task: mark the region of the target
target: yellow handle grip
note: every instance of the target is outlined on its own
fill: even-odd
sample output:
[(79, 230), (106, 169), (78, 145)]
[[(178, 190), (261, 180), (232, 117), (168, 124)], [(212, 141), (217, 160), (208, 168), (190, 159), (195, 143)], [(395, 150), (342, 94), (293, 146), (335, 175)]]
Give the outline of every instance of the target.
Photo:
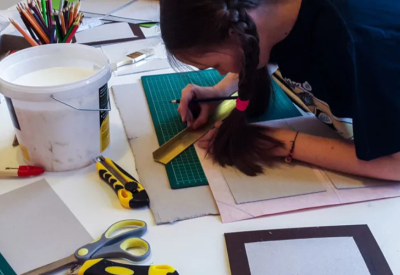
[(95, 259), (86, 261), (79, 270), (78, 275), (179, 275), (176, 270), (172, 267), (166, 265), (154, 266), (147, 266), (131, 265), (119, 263), (111, 261), (104, 259)]

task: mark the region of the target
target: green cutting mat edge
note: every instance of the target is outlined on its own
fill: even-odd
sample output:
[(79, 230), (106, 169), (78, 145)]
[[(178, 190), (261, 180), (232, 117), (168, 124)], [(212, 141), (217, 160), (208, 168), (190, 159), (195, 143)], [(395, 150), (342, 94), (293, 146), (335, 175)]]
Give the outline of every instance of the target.
[(14, 271), (2, 255), (0, 252), (0, 275), (16, 275), (16, 273)]
[[(219, 82), (222, 78), (216, 70), (207, 70), (205, 71), (145, 76), (141, 78), (159, 144), (161, 146), (173, 137), (186, 128), (186, 123), (182, 122), (178, 113), (176, 104), (171, 104), (170, 101), (181, 97), (181, 90), (189, 84), (195, 84), (201, 86), (212, 86)], [(205, 185), (209, 185), (194, 147), (195, 146), (191, 146), (176, 158), (166, 165), (166, 170), (170, 183), (172, 189), (178, 189)], [(266, 114), (252, 122), (256, 122), (294, 117), (301, 115), (291, 101), (276, 83), (274, 85), (275, 95)]]

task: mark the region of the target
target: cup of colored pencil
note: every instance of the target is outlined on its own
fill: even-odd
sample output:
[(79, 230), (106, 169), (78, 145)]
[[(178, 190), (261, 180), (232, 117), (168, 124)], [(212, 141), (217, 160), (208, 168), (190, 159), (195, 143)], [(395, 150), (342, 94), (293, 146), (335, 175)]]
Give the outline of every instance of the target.
[(59, 11), (52, 8), (52, 0), (27, 0), (27, 3), (20, 3), (17, 5), (17, 9), (25, 26), (27, 31), (12, 19), (8, 18), (14, 26), (25, 38), (32, 46), (57, 43), (71, 43), (72, 40), (83, 20), (83, 15), (80, 11), (80, 1), (70, 3), (66, 0), (61, 0)]

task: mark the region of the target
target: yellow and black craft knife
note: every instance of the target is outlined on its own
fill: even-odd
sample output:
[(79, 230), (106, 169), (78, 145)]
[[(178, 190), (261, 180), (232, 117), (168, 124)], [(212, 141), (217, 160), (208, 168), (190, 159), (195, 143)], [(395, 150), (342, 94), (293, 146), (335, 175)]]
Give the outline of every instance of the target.
[(179, 275), (177, 271), (173, 267), (166, 265), (155, 265), (149, 266), (131, 265), (115, 262), (109, 260), (103, 259), (94, 259), (86, 261), (78, 270), (68, 274), (77, 275), (126, 275), (130, 274), (139, 275)]
[(111, 186), (115, 191), (123, 207), (128, 209), (132, 209), (147, 206), (150, 204), (150, 200), (146, 191), (142, 185), (132, 176), (110, 159), (101, 156), (96, 159), (96, 167), (99, 174), (100, 178)]

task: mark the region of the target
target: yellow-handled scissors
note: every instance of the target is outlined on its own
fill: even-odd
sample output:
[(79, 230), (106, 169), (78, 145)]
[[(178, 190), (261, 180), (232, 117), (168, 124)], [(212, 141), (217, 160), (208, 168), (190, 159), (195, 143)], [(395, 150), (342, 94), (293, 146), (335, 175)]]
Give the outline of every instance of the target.
[[(141, 238), (147, 231), (147, 225), (144, 221), (136, 220), (126, 220), (115, 223), (105, 231), (99, 238), (88, 244), (81, 247), (71, 256), (61, 260), (34, 270), (22, 275), (38, 275), (45, 274), (64, 267), (71, 266), (82, 266), (82, 272), (77, 274), (89, 274), (89, 268), (96, 271), (98, 266), (106, 265), (112, 263), (111, 266), (119, 266), (115, 263), (102, 258), (124, 259), (136, 262), (140, 262), (145, 260), (150, 256), (151, 252), (149, 243)], [(151, 266), (147, 268), (148, 273), (144, 273), (143, 267), (131, 265), (129, 267), (135, 271), (135, 275), (153, 274), (157, 275), (178, 274), (170, 272), (173, 268), (166, 266), (159, 266), (162, 268), (157, 268), (157, 266)], [(128, 250), (133, 248), (141, 248), (145, 252), (141, 255), (135, 255), (128, 252)], [(115, 236), (111, 236), (117, 231), (121, 229), (127, 231)], [(110, 274), (120, 274), (118, 273), (96, 273), (97, 275)], [(151, 269), (161, 271), (156, 273), (149, 273)]]
[(107, 183), (113, 188), (117, 195), (119, 199), (121, 204), (124, 208), (131, 209), (143, 207), (149, 205), (150, 200), (146, 191), (142, 185), (132, 176), (110, 159), (101, 156), (96, 159), (96, 167), (98, 172), (101, 179)]

